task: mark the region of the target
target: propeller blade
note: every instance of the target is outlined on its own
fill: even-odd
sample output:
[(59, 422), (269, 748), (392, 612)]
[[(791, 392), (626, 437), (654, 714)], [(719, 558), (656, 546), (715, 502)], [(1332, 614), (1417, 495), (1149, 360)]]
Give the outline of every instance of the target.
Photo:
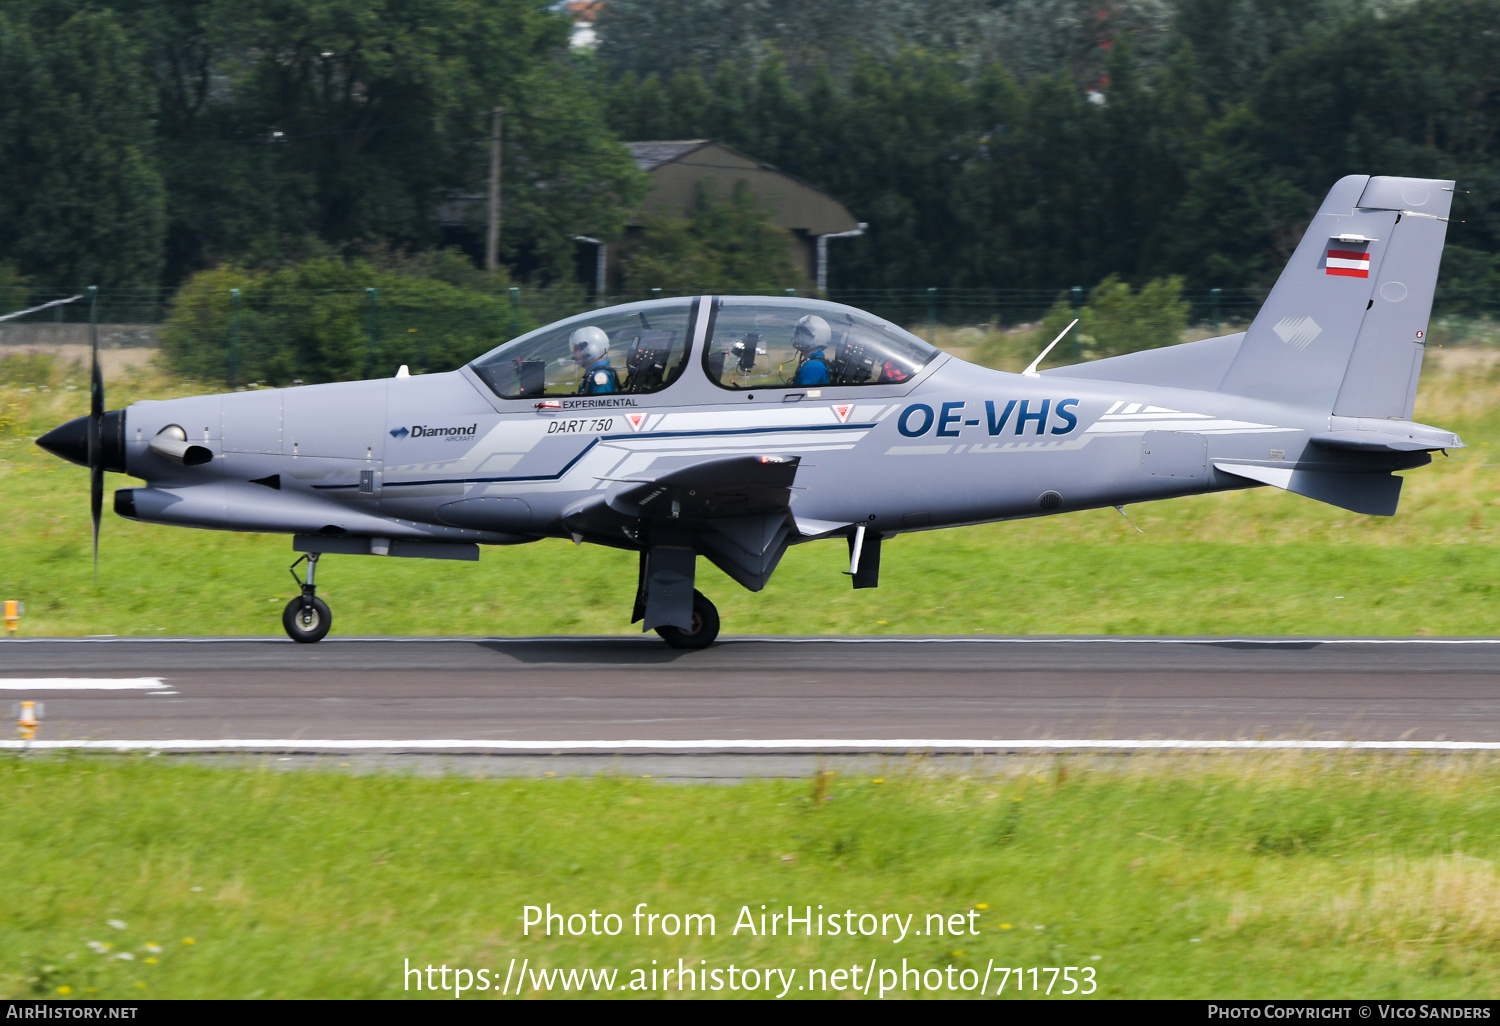
[(102, 416), (105, 411), (104, 385), (99, 357), (96, 308), (97, 300), (97, 287), (91, 285), (88, 290), (90, 299), (89, 328), (91, 352), (91, 404), (90, 415), (94, 417)]
[(90, 471), (90, 506), (92, 526), (94, 570), (97, 584), (99, 538), (104, 486), (104, 456), (102, 444), (102, 423), (105, 410), (104, 383), (99, 358), (97, 326), (97, 286), (89, 286), (88, 293), (90, 302), (89, 327), (91, 354), (91, 402), (88, 426), (88, 460)]
[(91, 481), (90, 504), (92, 527), (94, 568), (97, 579), (99, 543), (99, 537), (104, 489), (104, 467), (100, 464), (96, 463), (90, 466)]

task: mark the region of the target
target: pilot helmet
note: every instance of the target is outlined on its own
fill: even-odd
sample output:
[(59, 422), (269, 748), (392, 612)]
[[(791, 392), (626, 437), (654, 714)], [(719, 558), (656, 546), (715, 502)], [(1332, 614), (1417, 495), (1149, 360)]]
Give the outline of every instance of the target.
[(609, 347), (609, 339), (605, 332), (597, 326), (585, 326), (574, 331), (570, 337), (570, 346), (573, 358), (578, 363), (586, 366), (595, 362), (607, 354)]
[(813, 352), (826, 346), (831, 339), (831, 331), (827, 321), (820, 316), (809, 314), (802, 317), (795, 323), (792, 335), (792, 344), (795, 349), (802, 352)]

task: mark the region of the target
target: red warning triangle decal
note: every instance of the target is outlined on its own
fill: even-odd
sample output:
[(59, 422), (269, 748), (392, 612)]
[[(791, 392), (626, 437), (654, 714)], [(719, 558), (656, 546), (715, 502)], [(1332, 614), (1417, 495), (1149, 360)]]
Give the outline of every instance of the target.
[(634, 432), (642, 429), (648, 415), (646, 413), (628, 413), (624, 416)]
[(833, 404), (832, 408), (841, 423), (845, 423), (853, 409), (853, 404)]

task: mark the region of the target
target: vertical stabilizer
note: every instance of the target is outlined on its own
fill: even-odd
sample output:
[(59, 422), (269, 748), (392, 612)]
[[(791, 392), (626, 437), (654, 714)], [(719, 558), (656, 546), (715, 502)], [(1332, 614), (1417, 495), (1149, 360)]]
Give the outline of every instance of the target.
[(1300, 405), (1344, 417), (1410, 419), (1453, 192), (1453, 181), (1350, 175), (1334, 185), (1254, 322), (1219, 388), (1223, 392)]

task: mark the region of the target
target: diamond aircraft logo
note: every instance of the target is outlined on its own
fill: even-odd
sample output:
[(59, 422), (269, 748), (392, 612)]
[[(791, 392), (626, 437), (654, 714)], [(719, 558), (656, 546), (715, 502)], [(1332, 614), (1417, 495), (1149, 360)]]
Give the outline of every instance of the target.
[(388, 431), (392, 437), (399, 440), (409, 436), (413, 438), (426, 438), (439, 437), (448, 438), (471, 439), (476, 435), (477, 423), (464, 426), (455, 426), (435, 427), (423, 425), (413, 425), (409, 429), (404, 426)]

